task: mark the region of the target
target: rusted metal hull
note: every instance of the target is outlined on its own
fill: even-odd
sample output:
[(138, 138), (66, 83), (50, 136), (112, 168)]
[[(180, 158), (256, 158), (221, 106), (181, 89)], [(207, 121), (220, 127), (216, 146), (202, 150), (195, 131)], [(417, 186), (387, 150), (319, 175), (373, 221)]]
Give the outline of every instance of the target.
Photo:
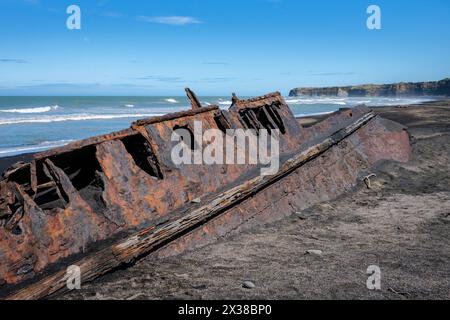
[[(202, 121), (203, 131), (212, 128), (226, 129), (239, 128), (259, 130), (263, 128), (280, 130), (280, 150), (284, 168), (292, 164), (292, 160), (308, 151), (314, 156), (295, 167), (280, 173), (279, 179), (265, 181), (264, 188), (252, 190), (245, 198), (236, 198), (218, 211), (174, 234), (167, 233), (157, 245), (140, 247), (139, 255), (151, 252), (156, 256), (168, 256), (203, 245), (227, 234), (253, 225), (277, 220), (321, 201), (331, 199), (348, 190), (378, 161), (385, 160), (408, 161), (410, 154), (409, 138), (405, 128), (393, 122), (372, 116), (369, 109), (363, 107), (342, 111), (308, 129), (300, 126), (279, 93), (248, 100), (233, 99), (233, 104), (227, 112), (214, 106), (203, 108), (192, 93), (188, 92), (194, 108), (190, 111), (138, 121), (130, 129), (104, 136), (92, 138), (36, 155), (32, 163), (20, 165), (6, 172), (0, 184), (0, 271), (0, 292), (4, 295), (24, 286), (21, 298), (40, 298), (57, 290), (40, 290), (35, 294), (27, 294), (26, 288), (35, 281), (51, 283), (50, 279), (59, 283), (62, 279), (45, 277), (57, 271), (64, 272), (66, 267), (84, 256), (94, 257), (104, 250), (109, 254), (111, 243), (118, 242), (137, 231), (154, 236), (168, 224), (177, 222), (201, 205), (191, 202), (199, 197), (203, 203), (213, 203), (236, 188), (250, 188), (249, 182), (258, 179), (258, 167), (253, 165), (173, 165), (170, 156), (172, 145), (170, 138), (175, 127), (193, 127), (193, 121)], [(324, 150), (316, 149), (335, 134), (367, 117), (368, 121)], [(112, 260), (106, 256), (104, 266), (110, 266), (117, 257)], [(137, 258), (130, 253), (129, 260)]]

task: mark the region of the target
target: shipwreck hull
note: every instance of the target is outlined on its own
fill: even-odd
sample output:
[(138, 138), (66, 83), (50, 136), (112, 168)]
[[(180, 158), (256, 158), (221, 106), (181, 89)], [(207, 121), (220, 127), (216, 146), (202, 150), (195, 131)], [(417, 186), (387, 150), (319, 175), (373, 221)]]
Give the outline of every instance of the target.
[(402, 162), (407, 162), (410, 157), (410, 147), (408, 134), (400, 129), (402, 127), (389, 121), (378, 117), (370, 123), (316, 158), (304, 164), (288, 175), (248, 198), (237, 206), (230, 209), (182, 237), (178, 238), (155, 252), (154, 255), (160, 258), (176, 255), (214, 242), (223, 237), (263, 224), (271, 223), (284, 218), (319, 203), (334, 199), (345, 192), (351, 191), (355, 186), (371, 173), (371, 170), (378, 161), (391, 160)]
[[(373, 115), (367, 107), (360, 107), (340, 111), (314, 126), (307, 128), (301, 127), (279, 93), (248, 100), (233, 99), (233, 104), (227, 112), (215, 106), (202, 107), (192, 92), (188, 91), (193, 108), (189, 111), (137, 121), (127, 130), (85, 140), (35, 155), (31, 163), (17, 165), (6, 171), (0, 184), (0, 293), (11, 298), (40, 298), (65, 289), (65, 274), (67, 266), (75, 264), (81, 267), (84, 282), (149, 253), (157, 257), (173, 255), (211, 242), (228, 234), (262, 223), (272, 222), (322, 201), (331, 199), (354, 187), (378, 161), (391, 160), (406, 162), (410, 156), (409, 138), (405, 128), (398, 124)], [(278, 129), (282, 166), (274, 177), (260, 177), (258, 165), (173, 165), (170, 156), (173, 145), (170, 138), (176, 127), (192, 130), (195, 121), (202, 121), (202, 130), (217, 128), (226, 133), (226, 129)]]

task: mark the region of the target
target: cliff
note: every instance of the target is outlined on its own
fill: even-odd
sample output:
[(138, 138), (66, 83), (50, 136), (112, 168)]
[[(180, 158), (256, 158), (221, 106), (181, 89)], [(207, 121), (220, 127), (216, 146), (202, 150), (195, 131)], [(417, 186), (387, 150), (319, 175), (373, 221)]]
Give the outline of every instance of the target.
[(450, 96), (450, 78), (447, 78), (440, 81), (428, 82), (406, 83), (405, 82), (392, 84), (375, 85), (371, 84), (364, 85), (337, 87), (328, 87), (316, 88), (312, 87), (304, 88), (297, 88), (290, 91), (289, 96), (346, 96), (353, 97), (376, 96)]

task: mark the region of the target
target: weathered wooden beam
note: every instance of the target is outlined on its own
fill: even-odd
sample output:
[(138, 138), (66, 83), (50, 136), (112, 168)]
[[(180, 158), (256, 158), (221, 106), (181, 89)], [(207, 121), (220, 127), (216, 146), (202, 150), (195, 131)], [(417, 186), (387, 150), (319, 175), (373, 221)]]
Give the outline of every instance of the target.
[[(254, 194), (260, 191), (289, 174), (311, 160), (322, 154), (373, 119), (375, 115), (371, 112), (366, 114), (348, 126), (342, 129), (315, 145), (299, 153), (284, 163), (276, 174), (272, 176), (258, 176), (220, 194), (207, 204), (193, 210), (184, 216), (180, 218), (157, 227), (145, 229), (113, 245), (88, 256), (75, 263), (81, 270), (81, 278), (83, 282), (88, 282), (120, 266), (134, 261), (158, 247), (170, 241), (212, 219)], [(67, 277), (66, 269), (62, 270), (22, 289), (6, 298), (11, 300), (40, 299), (59, 292), (63, 292), (68, 290), (66, 285)]]

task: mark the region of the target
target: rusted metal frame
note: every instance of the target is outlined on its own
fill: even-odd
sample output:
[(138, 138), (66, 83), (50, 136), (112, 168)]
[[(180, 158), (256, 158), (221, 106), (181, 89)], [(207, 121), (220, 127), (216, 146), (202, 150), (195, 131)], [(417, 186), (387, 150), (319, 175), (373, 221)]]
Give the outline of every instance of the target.
[(140, 134), (141, 134), (148, 143), (151, 148), (150, 152), (153, 156), (149, 159), (147, 159), (154, 172), (156, 173), (158, 177), (156, 178), (160, 179), (164, 179), (164, 173), (161, 165), (161, 161), (159, 156), (155, 151), (155, 144), (154, 140), (148, 132), (145, 127), (139, 126), (135, 126), (134, 129)]
[(259, 112), (262, 112), (266, 118), (271, 128), (269, 129), (279, 129), (277, 125), (268, 112), (267, 109), (268, 106), (264, 106), (266, 107), (262, 107)]
[[(41, 189), (51, 188), (54, 187), (59, 198), (63, 200), (64, 200), (64, 198), (59, 189), (57, 182), (56, 182), (54, 177), (50, 172), (50, 171), (47, 166), (44, 161), (44, 163), (42, 163), (42, 169), (44, 174), (50, 181), (46, 183), (42, 184), (39, 185), (36, 181), (36, 190), (31, 198), (34, 202), (35, 201), (37, 197), (42, 195), (43, 194), (38, 191)], [(37, 176), (35, 175), (35, 179), (37, 180)], [(37, 170), (36, 166), (34, 170)], [(47, 191), (43, 193), (49, 192)], [(37, 167), (37, 162), (36, 165)]]
[(11, 189), (11, 184), (13, 183), (6, 183), (6, 181), (3, 181), (2, 185), (0, 187), (0, 226), (4, 219), (8, 218), (13, 213), (10, 208), (9, 206), (13, 204), (16, 200), (14, 193)]
[(64, 171), (56, 166), (50, 159), (46, 159), (44, 164), (48, 169), (53, 181), (55, 181), (56, 185), (56, 190), (59, 197), (67, 203), (71, 202), (70, 201), (70, 194), (74, 192), (75, 189), (70, 181), (70, 178), (66, 175)]
[(232, 129), (232, 125), (229, 119), (227, 118), (222, 110), (218, 110), (214, 115), (214, 119), (225, 131), (229, 129)]
[[(376, 117), (371, 111), (348, 126), (344, 128), (317, 144), (298, 154), (284, 163), (276, 175), (272, 176), (259, 176), (222, 193), (205, 205), (193, 210), (181, 218), (164, 224), (158, 227), (150, 227), (126, 238), (111, 246), (78, 261), (76, 265), (80, 267), (84, 282), (91, 281), (107, 272), (120, 266), (132, 262), (162, 245), (163, 245), (191, 230), (212, 219), (254, 194), (264, 189), (270, 185), (288, 175), (306, 163), (322, 154)], [(67, 275), (64, 269), (14, 293), (6, 298), (11, 300), (32, 299), (40, 299), (55, 293), (68, 290), (66, 285)]]
[(107, 141), (120, 139), (134, 134), (136, 132), (131, 128), (119, 131), (108, 134), (98, 136), (67, 144), (67, 145), (38, 153), (34, 155), (34, 160), (39, 160), (61, 154), (66, 153), (86, 147), (98, 144)]
[(251, 120), (255, 127), (256, 133), (259, 134), (259, 131), (262, 129), (264, 129), (264, 127), (256, 115), (255, 111), (253, 109), (249, 109), (245, 111), (247, 116)]
[[(50, 178), (50, 182), (49, 183), (53, 182), (56, 186), (56, 183), (48, 167), (45, 163), (45, 160), (42, 164), (42, 168), (45, 175), (49, 180)], [(45, 187), (45, 185), (43, 186), (37, 186), (40, 187)]]
[(270, 106), (266, 106), (259, 109), (258, 109), (260, 113), (263, 113), (263, 115), (266, 119), (268, 123), (269, 128), (265, 128), (267, 129), (269, 134), (272, 135), (278, 139), (279, 139), (280, 136), (278, 135), (284, 133), (284, 132), (276, 123), (272, 117), (267, 110), (267, 108)]
[(56, 184), (52, 179), (52, 181), (39, 185), (38, 184), (38, 189), (40, 189), (52, 187), (56, 186)]
[(31, 162), (30, 169), (30, 179), (31, 187), (32, 191), (36, 194), (37, 190), (37, 175), (36, 160), (34, 160)]
[(284, 100), (279, 92), (275, 92), (264, 96), (245, 100), (238, 100), (234, 103), (234, 107), (238, 109), (236, 110), (249, 109), (258, 108), (277, 102), (285, 105)]
[(19, 207), (9, 218), (5, 223), (4, 226), (5, 230), (9, 232), (13, 232), (13, 231), (17, 225), (22, 219), (24, 215), (24, 209), (21, 207)]
[(245, 104), (257, 102), (267, 99), (274, 98), (274, 97), (276, 98), (281, 97), (281, 93), (278, 91), (274, 91), (276, 92), (269, 93), (265, 95), (257, 97), (247, 99), (243, 100), (239, 99), (236, 99), (237, 102), (241, 104)]
[(247, 129), (251, 129), (251, 124), (247, 122), (248, 120), (245, 115), (244, 113), (237, 113), (238, 120), (239, 120), (243, 127), (243, 128)]
[(191, 102), (191, 106), (193, 110), (199, 109), (203, 107), (202, 106), (196, 95), (193, 91), (188, 88), (185, 88), (185, 89), (187, 96)]
[(241, 112), (238, 114), (239, 118), (239, 119), (243, 125), (243, 127), (247, 129), (256, 130), (256, 126), (251, 119), (245, 112)]
[(24, 196), (25, 192), (22, 189), (19, 184), (15, 182), (11, 182), (10, 185), (12, 186), (12, 190), (18, 202), (19, 201), (22, 205), (24, 201)]
[(3, 175), (4, 180), (5, 179), (8, 179), (10, 176), (19, 171), (30, 166), (30, 163), (21, 163), (19, 162), (12, 167), (7, 170)]
[(280, 115), (278, 110), (276, 110), (280, 107), (278, 106), (274, 103), (272, 104), (267, 106), (267, 111), (271, 116), (274, 121), (277, 125), (280, 130), (281, 131), (285, 132), (286, 130), (282, 117)]
[(17, 201), (21, 203), (21, 206), (14, 212), (11, 215), (5, 223), (4, 227), (8, 232), (12, 232), (13, 230), (24, 216), (24, 211), (26, 207), (24, 203), (31, 201), (30, 200), (29, 196), (27, 195), (25, 191), (23, 191), (20, 185), (14, 182), (11, 182), (12, 188), (13, 186), (13, 191), (17, 200)]
[[(198, 114), (215, 110), (219, 110), (219, 106), (209, 106), (207, 107), (203, 107), (199, 109), (191, 110), (168, 114), (167, 115), (140, 120), (133, 123), (131, 128), (124, 130), (91, 138), (68, 144), (68, 145), (39, 153), (34, 155), (34, 161), (42, 160), (57, 155), (77, 150), (89, 146), (112, 140), (117, 140), (137, 133), (136, 130), (143, 135), (149, 142), (153, 146), (151, 138), (146, 133), (145, 128), (140, 128), (146, 125), (168, 121), (187, 116), (193, 116)], [(24, 164), (24, 165), (7, 173), (7, 175), (11, 175), (13, 173), (30, 164)], [(157, 154), (154, 155), (160, 164), (161, 163)]]
[(146, 119), (144, 119), (133, 122), (132, 127), (133, 128), (137, 127), (138, 126), (144, 126), (152, 124), (159, 123), (185, 117), (193, 116), (199, 114), (217, 110), (220, 108), (218, 106), (212, 105), (213, 106), (203, 107), (199, 109), (190, 110), (167, 114), (162, 116), (157, 116)]

